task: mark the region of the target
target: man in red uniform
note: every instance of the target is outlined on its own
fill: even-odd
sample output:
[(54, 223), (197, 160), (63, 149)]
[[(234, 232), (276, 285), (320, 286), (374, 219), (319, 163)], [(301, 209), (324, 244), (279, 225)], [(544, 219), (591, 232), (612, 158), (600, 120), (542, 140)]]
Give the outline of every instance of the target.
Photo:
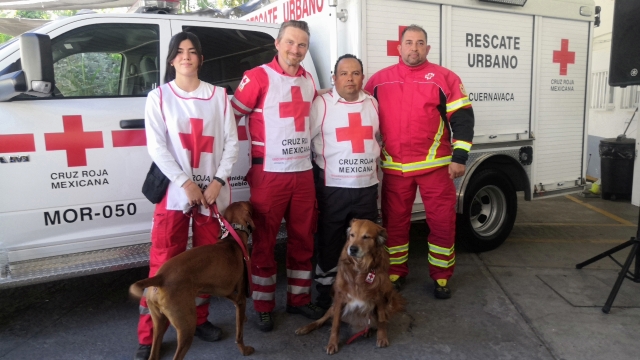
[(253, 234), (252, 267), (253, 305), (259, 316), (258, 326), (261, 331), (273, 330), (273, 319), (271, 314), (275, 306), (275, 298), (277, 266), (273, 256), (276, 239), (283, 216), (286, 221), (288, 236), (286, 262), (288, 283), (287, 290), (287, 312), (301, 314), (311, 319), (318, 319), (324, 314), (323, 310), (312, 304), (310, 294), (314, 233), (317, 214), (314, 183), (310, 158), (310, 137), (309, 118), (311, 103), (317, 94), (313, 78), (300, 64), (308, 51), (309, 31), (307, 22), (291, 20), (283, 23), (275, 43), (277, 54), (272, 62), (247, 71), (234, 95), (232, 103), (236, 119), (247, 116), (251, 145), (252, 165), (246, 177), (249, 184), (256, 228)]
[(381, 164), (384, 175), (382, 186), (382, 218), (389, 235), (387, 244), (391, 262), (390, 277), (398, 289), (403, 285), (408, 272), (409, 231), (412, 207), (418, 186), (423, 201), (430, 232), (428, 240), (430, 277), (435, 281), (434, 296), (439, 299), (446, 299), (451, 297), (448, 281), (453, 272), (455, 261), (454, 249), (456, 218), (455, 208), (456, 190), (452, 180), (463, 175), (473, 137), (474, 117), (470, 102), (459, 77), (449, 70), (426, 60), (430, 47), (427, 42), (427, 33), (421, 26), (411, 25), (403, 31), (398, 49), (401, 59), (398, 64), (383, 69), (372, 76), (364, 88), (378, 100), (380, 107), (380, 127), (383, 143)]

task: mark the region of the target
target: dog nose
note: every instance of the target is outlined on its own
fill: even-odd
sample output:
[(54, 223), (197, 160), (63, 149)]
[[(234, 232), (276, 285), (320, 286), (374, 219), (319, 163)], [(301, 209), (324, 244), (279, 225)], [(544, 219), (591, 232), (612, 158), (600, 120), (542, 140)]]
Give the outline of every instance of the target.
[(359, 248), (357, 246), (353, 245), (349, 247), (349, 255), (353, 256), (357, 255)]

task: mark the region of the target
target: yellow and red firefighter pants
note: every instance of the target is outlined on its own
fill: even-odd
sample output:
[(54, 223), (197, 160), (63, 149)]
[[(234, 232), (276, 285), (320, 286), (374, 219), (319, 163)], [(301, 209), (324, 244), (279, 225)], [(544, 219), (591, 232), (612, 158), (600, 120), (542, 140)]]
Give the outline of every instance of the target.
[[(153, 277), (165, 262), (186, 250), (188, 239), (190, 217), (179, 211), (166, 209), (167, 195), (163, 200), (156, 205), (153, 218), (153, 224), (151, 234), (151, 244), (149, 265), (150, 269), (149, 277)], [(211, 244), (215, 244), (220, 234), (220, 226), (218, 222), (198, 213), (194, 217), (192, 243), (193, 247)], [(153, 336), (153, 322), (144, 296), (142, 296), (139, 307), (140, 315), (138, 327), (138, 337), (140, 345), (151, 345)], [(197, 326), (206, 323), (209, 312), (209, 295), (203, 295), (195, 298), (197, 321)]]
[(302, 306), (310, 302), (310, 289), (312, 282), (312, 261), (314, 242), (313, 235), (315, 231), (317, 218), (317, 208), (313, 175), (311, 170), (285, 173), (265, 172), (261, 164), (253, 164), (246, 177), (251, 193), (250, 200), (254, 208), (253, 218), (256, 228), (253, 233), (252, 266), (253, 299), (254, 309), (258, 312), (272, 312), (275, 306), (275, 299), (277, 266), (274, 256), (276, 239), (283, 217), (286, 221), (287, 235), (286, 269), (287, 273), (287, 304), (293, 306)]
[(421, 175), (406, 177), (385, 173), (382, 183), (381, 197), (383, 226), (387, 229), (388, 235), (387, 247), (390, 255), (390, 274), (404, 276), (408, 274), (409, 235), (412, 207), (415, 199), (417, 187), (423, 202), (426, 214), (426, 220), (430, 230), (428, 238), (429, 253), (428, 258), (430, 275), (433, 280), (448, 279), (453, 275), (455, 260), (455, 254), (454, 250), (456, 218), (455, 208), (456, 198), (456, 191), (453, 182), (449, 177), (448, 166), (442, 166), (430, 172)]

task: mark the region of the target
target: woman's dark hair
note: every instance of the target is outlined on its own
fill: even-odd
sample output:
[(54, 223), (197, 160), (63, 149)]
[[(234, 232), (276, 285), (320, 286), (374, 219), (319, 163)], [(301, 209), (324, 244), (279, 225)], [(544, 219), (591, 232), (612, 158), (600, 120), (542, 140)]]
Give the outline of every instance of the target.
[(170, 41), (169, 45), (169, 49), (166, 61), (166, 70), (164, 80), (164, 84), (174, 80), (176, 76), (175, 68), (171, 66), (171, 62), (175, 59), (178, 54), (179, 47), (182, 41), (187, 40), (191, 41), (195, 49), (198, 59), (199, 63), (198, 70), (200, 70), (202, 63), (202, 49), (201, 44), (197, 36), (190, 32), (180, 32), (173, 36)]

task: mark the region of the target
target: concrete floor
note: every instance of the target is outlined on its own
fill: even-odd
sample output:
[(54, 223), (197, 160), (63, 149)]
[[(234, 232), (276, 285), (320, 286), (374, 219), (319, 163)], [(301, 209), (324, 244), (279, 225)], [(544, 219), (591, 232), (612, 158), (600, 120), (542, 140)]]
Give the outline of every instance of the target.
[[(375, 338), (359, 339), (350, 345), (343, 345), (350, 335), (346, 325), (341, 328), (341, 349), (333, 358), (349, 359), (640, 359), (636, 335), (640, 333), (640, 285), (625, 279), (610, 314), (604, 314), (601, 309), (617, 276), (618, 268), (610, 259), (603, 259), (581, 270), (574, 269), (576, 264), (627, 240), (636, 234), (638, 208), (624, 201), (616, 202), (573, 195), (526, 202), (520, 199), (516, 224), (510, 237), (499, 249), (483, 254), (458, 253), (455, 274), (451, 282), (454, 298), (444, 301), (432, 297), (433, 284), (428, 277), (425, 224), (412, 225), (412, 244), (409, 264), (411, 271), (403, 294), (408, 301), (407, 312), (394, 318), (390, 326), (390, 348), (375, 348)], [(127, 289), (131, 283), (146, 276), (147, 269), (141, 268), (0, 291), (0, 359), (131, 359), (136, 347), (137, 304), (128, 300)], [(276, 328), (272, 333), (259, 333), (254, 324), (255, 314), (249, 305), (249, 320), (245, 328), (245, 343), (257, 349), (252, 359), (318, 359), (327, 357), (324, 351), (329, 335), (328, 326), (306, 336), (295, 336), (293, 330), (309, 321), (299, 316), (285, 314), (284, 309), (285, 278), (282, 270), (278, 280), (278, 303), (275, 314)], [(206, 343), (196, 339), (187, 355), (187, 359), (232, 359), (241, 357), (234, 343), (235, 314), (231, 302), (216, 298), (212, 301), (210, 320), (224, 329), (225, 337), (219, 343)], [(175, 333), (171, 328), (165, 335), (162, 358), (171, 359), (175, 350)], [(623, 262), (629, 251), (617, 253), (616, 258)]]

